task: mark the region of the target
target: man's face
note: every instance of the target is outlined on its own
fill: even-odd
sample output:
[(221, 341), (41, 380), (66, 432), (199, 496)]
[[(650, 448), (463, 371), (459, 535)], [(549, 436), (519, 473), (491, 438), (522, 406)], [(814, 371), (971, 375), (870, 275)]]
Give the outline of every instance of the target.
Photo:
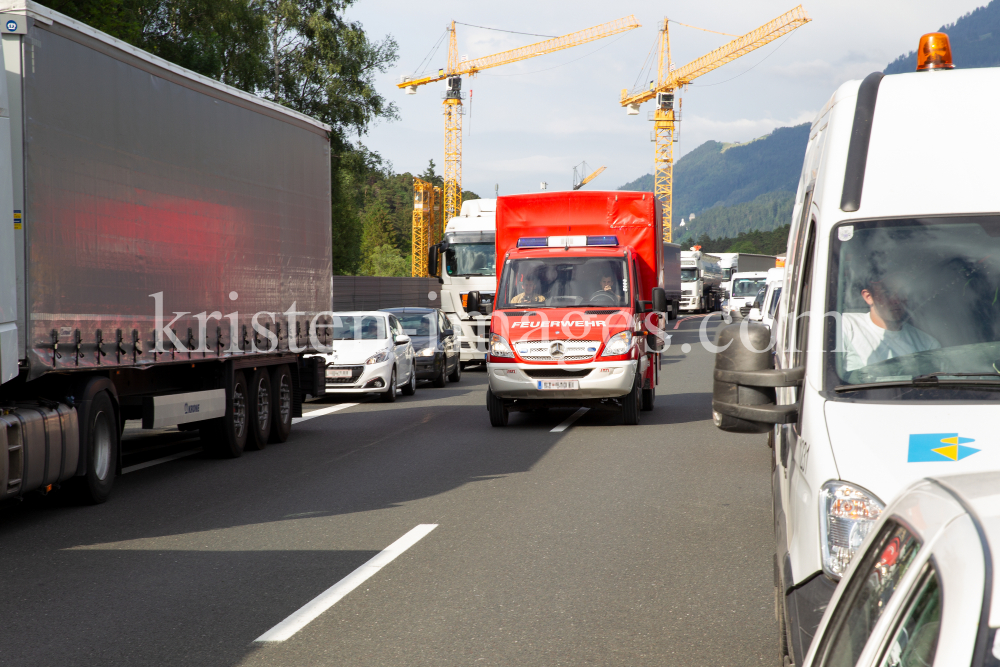
[(614, 279), (610, 276), (605, 276), (601, 278), (601, 287), (603, 291), (612, 291), (614, 287)]
[(537, 288), (537, 282), (534, 277), (525, 277), (523, 280), (523, 284), (525, 293), (529, 295), (535, 295)]
[(875, 309), (880, 317), (887, 322), (899, 322), (905, 318), (907, 302), (906, 298), (903, 294), (894, 293), (881, 282), (872, 282), (867, 289), (862, 289), (862, 296), (867, 304)]

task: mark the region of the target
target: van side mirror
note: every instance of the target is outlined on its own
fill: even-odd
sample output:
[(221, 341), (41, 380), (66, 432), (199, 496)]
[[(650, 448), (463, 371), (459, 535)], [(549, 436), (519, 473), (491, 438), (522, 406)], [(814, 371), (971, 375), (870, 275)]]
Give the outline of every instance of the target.
[(438, 258), (439, 246), (436, 244), (429, 247), (428, 252), (427, 266), (428, 276), (437, 276), (438, 268)]
[[(714, 423), (721, 430), (738, 433), (765, 433), (775, 424), (795, 423), (798, 419), (798, 405), (777, 405), (775, 387), (801, 387), (805, 368), (774, 369), (771, 348), (771, 332), (765, 325), (745, 320), (738, 324), (731, 324), (720, 329), (716, 343), (720, 350), (716, 355), (712, 406)], [(742, 342), (741, 329), (745, 330), (750, 349)]]
[(480, 312), (480, 293), (477, 291), (470, 291), (467, 295), (465, 311), (468, 313)]
[(657, 287), (652, 289), (652, 311), (659, 313), (665, 313), (667, 309), (667, 304), (665, 292), (663, 288)]

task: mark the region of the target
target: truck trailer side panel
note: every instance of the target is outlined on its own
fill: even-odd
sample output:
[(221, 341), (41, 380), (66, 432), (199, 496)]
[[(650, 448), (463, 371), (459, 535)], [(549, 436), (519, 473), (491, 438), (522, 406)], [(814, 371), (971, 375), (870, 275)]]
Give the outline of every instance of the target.
[[(7, 62), (8, 81), (21, 79), (23, 98), (13, 110), (13, 124), (23, 126), (23, 143), (15, 148), (15, 172), (23, 166), (22, 180), (15, 177), (15, 208), (21, 208), (26, 271), (23, 298), (26, 312), (19, 313), (30, 379), (52, 370), (114, 364), (141, 365), (173, 360), (174, 354), (154, 354), (154, 293), (161, 293), (166, 325), (177, 312), (187, 312), (172, 327), (182, 341), (199, 331), (198, 313), (239, 313), (235, 331), (226, 317), (208, 321), (207, 356), (224, 356), (227, 348), (245, 349), (244, 326), (253, 338), (251, 316), (258, 311), (282, 313), (296, 303), (303, 333), (310, 315), (330, 309), (331, 300), (330, 151), (325, 127), (275, 110), (186, 78), (64, 24), (35, 21), (24, 36), (5, 35), (3, 40), (20, 39), (20, 61)], [(116, 354), (118, 330), (127, 354)], [(287, 323), (279, 329), (286, 348)], [(273, 330), (279, 323), (263, 319)]]

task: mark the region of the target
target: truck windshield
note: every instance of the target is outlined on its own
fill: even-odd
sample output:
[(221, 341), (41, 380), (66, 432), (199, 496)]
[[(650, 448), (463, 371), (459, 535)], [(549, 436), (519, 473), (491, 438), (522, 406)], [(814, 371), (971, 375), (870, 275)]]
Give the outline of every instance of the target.
[(756, 296), (760, 289), (766, 286), (766, 278), (742, 278), (734, 280), (732, 291), (732, 297), (752, 297)]
[(928, 391), (969, 388), (987, 391), (1000, 384), (1000, 216), (954, 216), (854, 222), (833, 229), (826, 323), (827, 382), (836, 385), (884, 384), (904, 388), (902, 395), (922, 396)]
[(445, 269), (448, 276), (496, 276), (495, 236), (493, 232), (474, 233), (450, 234), (446, 235), (445, 240), (448, 245), (445, 254)]
[(501, 287), (497, 297), (499, 308), (522, 307), (528, 303), (533, 308), (592, 306), (621, 307), (630, 305), (629, 277), (625, 262), (622, 258), (586, 258), (561, 257), (555, 258), (513, 260), (505, 267)]
[(695, 282), (698, 278), (698, 274), (696, 268), (682, 268), (681, 273), (681, 282)]

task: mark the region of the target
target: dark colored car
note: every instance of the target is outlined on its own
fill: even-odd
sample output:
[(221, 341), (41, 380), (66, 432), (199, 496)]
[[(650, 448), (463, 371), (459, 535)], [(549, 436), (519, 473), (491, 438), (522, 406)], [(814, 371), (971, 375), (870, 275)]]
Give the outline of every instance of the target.
[(435, 387), (444, 387), (447, 381), (458, 382), (461, 377), (460, 351), (458, 337), (447, 317), (439, 309), (412, 307), (382, 309), (393, 314), (401, 323), (404, 333), (410, 337), (412, 346), (416, 354), (415, 359), (416, 375), (419, 380), (432, 380)]

